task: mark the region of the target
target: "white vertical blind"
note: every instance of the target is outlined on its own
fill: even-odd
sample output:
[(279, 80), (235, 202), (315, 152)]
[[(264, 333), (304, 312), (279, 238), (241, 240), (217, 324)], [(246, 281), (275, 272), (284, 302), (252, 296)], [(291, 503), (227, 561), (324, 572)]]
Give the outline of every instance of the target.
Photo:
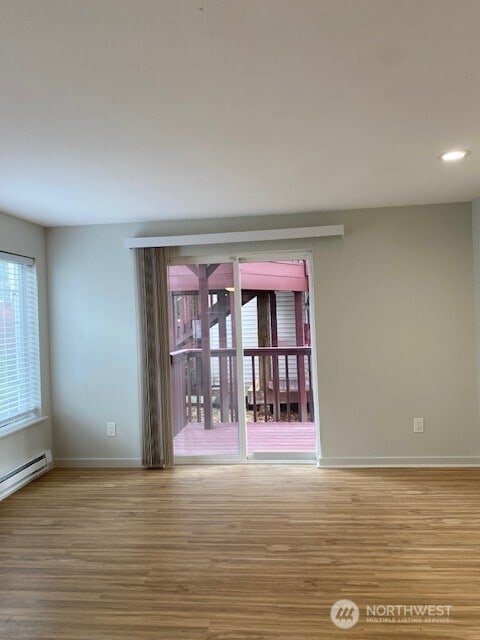
[(38, 300), (36, 271), (33, 260), (0, 252), (0, 428), (23, 419), (38, 416), (40, 412), (40, 377), (38, 319)]

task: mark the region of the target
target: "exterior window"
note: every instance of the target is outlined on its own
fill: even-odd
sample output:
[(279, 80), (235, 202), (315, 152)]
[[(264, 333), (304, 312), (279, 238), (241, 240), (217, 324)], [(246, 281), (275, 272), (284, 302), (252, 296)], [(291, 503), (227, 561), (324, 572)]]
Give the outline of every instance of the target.
[(32, 259), (0, 252), (0, 431), (7, 426), (40, 416), (40, 372), (38, 322), (38, 301), (36, 268)]

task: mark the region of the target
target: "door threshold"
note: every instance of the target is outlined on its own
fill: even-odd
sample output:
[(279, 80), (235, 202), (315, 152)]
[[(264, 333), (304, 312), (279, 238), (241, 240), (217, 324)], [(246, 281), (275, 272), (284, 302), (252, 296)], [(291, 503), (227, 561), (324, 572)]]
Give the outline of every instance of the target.
[(247, 454), (247, 463), (254, 463), (258, 462), (262, 463), (304, 463), (302, 464), (311, 463), (316, 463), (317, 457), (314, 452), (258, 452)]

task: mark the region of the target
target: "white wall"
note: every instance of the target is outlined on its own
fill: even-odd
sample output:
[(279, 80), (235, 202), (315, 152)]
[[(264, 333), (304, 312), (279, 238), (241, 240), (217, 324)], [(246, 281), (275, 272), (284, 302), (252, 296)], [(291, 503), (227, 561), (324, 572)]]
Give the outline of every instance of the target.
[[(330, 333), (331, 340), (318, 340), (324, 453), (328, 457), (445, 458), (480, 457), (480, 430), (476, 395), (475, 343), (470, 205), (444, 205), (380, 211), (346, 218), (347, 236), (343, 243), (323, 245), (316, 250), (315, 279), (318, 286), (317, 313), (319, 333)], [(413, 434), (413, 416), (425, 416), (425, 434)]]
[(476, 338), (477, 386), (477, 395), (480, 407), (480, 197), (472, 202), (472, 231), (474, 267), (474, 280), (476, 331)]
[[(80, 460), (81, 464), (139, 465), (140, 450), (136, 306), (133, 253), (125, 249), (124, 241), (126, 229), (116, 225), (55, 229), (47, 231), (48, 243), (50, 317), (50, 333), (56, 337), (51, 343), (52, 381), (52, 400), (54, 423), (54, 452), (56, 460), (67, 465), (66, 459)], [(107, 439), (105, 423), (111, 420), (118, 422), (118, 437)]]
[[(125, 238), (133, 236), (270, 228), (345, 223), (346, 238), (262, 243), (239, 248), (230, 246), (186, 248), (176, 253), (232, 256), (234, 251), (268, 250), (309, 248), (313, 250), (322, 453), (328, 463), (480, 462), (480, 431), (476, 385), (474, 295), (471, 217), (469, 203), (240, 219), (59, 228), (47, 230), (49, 266), (53, 405), (55, 456), (59, 464), (139, 464), (138, 363), (133, 258), (125, 246)], [(109, 419), (119, 420), (119, 437), (105, 438), (105, 423)], [(412, 417), (425, 416), (425, 434), (413, 434)]]
[[(39, 303), (39, 320), (41, 371), (42, 407), (44, 415), (50, 415), (50, 387), (47, 300), (45, 245), (45, 230), (41, 227), (0, 213), (0, 250), (19, 254), (34, 258), (37, 268)], [(0, 471), (9, 469), (29, 457), (44, 449), (52, 449), (51, 419), (4, 437), (0, 438)]]

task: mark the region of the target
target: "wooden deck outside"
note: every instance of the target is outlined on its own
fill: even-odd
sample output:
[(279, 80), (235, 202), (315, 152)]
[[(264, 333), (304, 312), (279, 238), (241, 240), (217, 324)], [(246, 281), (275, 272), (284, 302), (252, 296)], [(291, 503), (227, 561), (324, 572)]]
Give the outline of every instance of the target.
[[(313, 422), (258, 422), (247, 424), (247, 453), (274, 452), (314, 452), (316, 448), (315, 427)], [(174, 451), (176, 456), (205, 455), (234, 455), (239, 453), (239, 428), (237, 424), (216, 423), (212, 429), (205, 429), (203, 424), (190, 422), (174, 437)]]
[[(241, 316), (235, 319), (233, 294), (234, 272), (232, 263), (169, 265), (169, 285), (171, 296), (170, 340), (172, 372), (172, 395), (174, 435), (178, 434), (190, 423), (201, 420), (206, 430), (214, 429), (215, 420), (214, 409), (219, 408), (222, 423), (238, 421), (238, 405), (245, 400), (253, 410), (253, 421), (257, 423), (259, 410), (263, 407), (263, 415), (280, 422), (284, 408), (289, 415), (296, 410), (302, 423), (313, 419), (311, 349), (309, 345), (309, 324), (308, 301), (305, 295), (308, 290), (308, 273), (306, 261), (287, 261), (241, 263), (242, 306), (256, 297), (257, 334), (256, 347), (243, 349), (243, 358), (248, 363), (243, 392), (238, 385), (238, 355), (235, 345), (235, 322), (242, 322)], [(276, 291), (292, 291), (294, 301), (295, 345), (280, 345)], [(218, 348), (212, 348), (210, 332), (216, 326), (218, 330)]]
[[(306, 423), (313, 419), (313, 409), (311, 347), (306, 346), (272, 347), (248, 348), (243, 350), (244, 358), (251, 362), (251, 377), (246, 383), (245, 398), (253, 410), (253, 421), (258, 422), (258, 413), (263, 410), (263, 415), (272, 416), (274, 420), (280, 421), (283, 405), (290, 421), (295, 406), (297, 408), (300, 421)], [(222, 422), (227, 423), (237, 420), (236, 350), (232, 348), (209, 349), (210, 371), (205, 373), (202, 366), (204, 349), (192, 348), (171, 352), (172, 367), (173, 411), (174, 435), (176, 435), (190, 423), (197, 421), (200, 414), (206, 430), (210, 429), (214, 424), (212, 408), (213, 400), (213, 388), (211, 384), (211, 358), (218, 359), (220, 370), (224, 369), (225, 376), (220, 375), (219, 386), (216, 391), (220, 407)], [(201, 383), (204, 379), (209, 380), (208, 384)], [(274, 375), (267, 374), (267, 369)]]

